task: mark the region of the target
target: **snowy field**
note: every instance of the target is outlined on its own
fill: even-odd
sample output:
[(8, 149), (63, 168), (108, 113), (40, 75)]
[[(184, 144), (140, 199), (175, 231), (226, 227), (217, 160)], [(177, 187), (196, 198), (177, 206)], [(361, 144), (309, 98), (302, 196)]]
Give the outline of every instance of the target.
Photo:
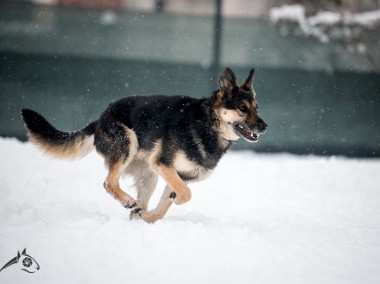
[[(33, 274), (26, 273), (16, 264), (0, 272), (0, 283), (172, 283), (341, 283), (380, 283), (380, 160), (348, 159), (337, 157), (325, 158), (310, 156), (266, 155), (249, 152), (230, 152), (222, 160), (212, 176), (207, 180), (190, 186), (193, 190), (193, 200), (182, 206), (173, 205), (166, 218), (152, 225), (139, 221), (129, 221), (129, 211), (123, 208), (105, 192), (102, 185), (106, 172), (101, 159), (95, 152), (79, 161), (58, 161), (45, 156), (32, 145), (11, 139), (0, 139), (1, 172), (0, 177), (0, 268), (24, 249), (39, 262), (41, 269)], [(131, 180), (125, 179), (122, 184), (134, 195)], [(152, 202), (156, 203), (164, 185), (162, 181)]]

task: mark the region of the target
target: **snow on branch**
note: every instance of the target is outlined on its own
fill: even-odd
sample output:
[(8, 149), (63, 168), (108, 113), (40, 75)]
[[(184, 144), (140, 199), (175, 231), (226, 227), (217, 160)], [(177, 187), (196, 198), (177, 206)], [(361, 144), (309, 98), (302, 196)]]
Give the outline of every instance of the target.
[(349, 18), (349, 23), (356, 24), (369, 27), (372, 27), (376, 25), (380, 24), (380, 10), (375, 10), (377, 11), (374, 11), (362, 13), (353, 14), (349, 13), (347, 15), (348, 20)]
[(348, 12), (342, 13), (328, 11), (320, 12), (313, 16), (307, 17), (306, 15), (304, 6), (298, 4), (296, 5), (284, 5), (280, 7), (271, 8), (269, 16), (271, 21), (275, 23), (280, 22), (294, 22), (298, 25), (302, 33), (308, 36), (312, 36), (325, 43), (329, 41), (331, 36), (329, 36), (329, 28), (335, 27), (337, 26), (347, 28), (357, 26), (365, 28), (371, 28), (380, 24), (380, 10), (361, 13), (352, 13)]

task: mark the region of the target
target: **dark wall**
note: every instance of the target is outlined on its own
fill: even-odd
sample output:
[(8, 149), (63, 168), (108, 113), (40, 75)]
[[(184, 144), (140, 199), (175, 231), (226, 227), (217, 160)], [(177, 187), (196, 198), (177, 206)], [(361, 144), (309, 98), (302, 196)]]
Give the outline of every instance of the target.
[[(139, 13), (131, 11), (114, 11), (71, 9), (54, 6), (29, 5), (19, 1), (1, 1), (0, 9), (0, 135), (26, 139), (19, 113), (21, 108), (31, 108), (40, 112), (61, 130), (77, 130), (92, 120), (96, 119), (111, 101), (132, 94), (156, 93), (200, 97), (208, 96), (216, 84), (210, 69), (213, 53), (213, 17), (181, 15), (158, 13)], [(380, 157), (380, 82), (378, 45), (374, 42), (376, 30), (369, 34), (365, 43), (368, 52), (354, 53), (339, 45), (318, 43), (315, 39), (288, 34), (284, 36), (278, 27), (261, 19), (247, 19), (229, 18), (223, 20), (221, 39), (221, 67), (230, 66), (235, 72), (239, 80), (245, 79), (251, 67), (256, 67), (255, 85), (261, 115), (269, 125), (269, 131), (254, 145), (243, 141), (234, 146), (235, 149), (253, 149), (263, 152), (291, 152), (295, 153), (376, 157)]]
[[(19, 113), (21, 108), (32, 108), (42, 113), (56, 126), (62, 130), (77, 130), (90, 121), (96, 119), (108, 104), (115, 99), (133, 94), (160, 93), (171, 95), (187, 95), (197, 97), (204, 97), (210, 94), (209, 70), (195, 64), (175, 64), (101, 58), (88, 58), (68, 56), (52, 56), (41, 54), (25, 55), (8, 52), (0, 52), (0, 135), (26, 139)], [(351, 156), (380, 156), (380, 112), (380, 75), (375, 73), (326, 72), (264, 68), (258, 67), (255, 77), (255, 85), (261, 115), (269, 125), (269, 130), (256, 145), (243, 142), (234, 145), (235, 149), (254, 149), (261, 152), (280, 152), (285, 151), (304, 154), (309, 153), (330, 155), (335, 154)], [(231, 66), (241, 81), (247, 76), (249, 69), (236, 66)]]

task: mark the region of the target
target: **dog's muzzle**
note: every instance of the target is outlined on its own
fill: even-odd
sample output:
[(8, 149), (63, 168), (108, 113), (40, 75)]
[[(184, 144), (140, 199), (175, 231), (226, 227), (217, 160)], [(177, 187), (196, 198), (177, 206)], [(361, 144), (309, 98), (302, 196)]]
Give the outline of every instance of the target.
[(243, 138), (249, 142), (257, 142), (260, 135), (260, 134), (264, 134), (267, 130), (268, 126), (267, 125), (264, 121), (260, 121), (251, 128), (244, 122), (237, 122), (233, 124), (234, 129), (236, 134)]

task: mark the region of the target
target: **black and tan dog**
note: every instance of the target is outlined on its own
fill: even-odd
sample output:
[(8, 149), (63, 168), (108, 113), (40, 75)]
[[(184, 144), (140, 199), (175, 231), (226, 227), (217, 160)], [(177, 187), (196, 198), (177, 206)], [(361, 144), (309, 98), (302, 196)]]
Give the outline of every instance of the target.
[[(203, 179), (210, 175), (220, 159), (233, 142), (241, 137), (250, 142), (258, 141), (259, 135), (266, 131), (267, 125), (258, 115), (255, 94), (252, 85), (254, 70), (250, 72), (248, 78), (238, 87), (235, 75), (230, 68), (226, 68), (220, 78), (220, 89), (214, 92), (211, 97), (201, 99), (179, 96), (159, 96), (155, 95), (126, 97), (110, 104), (97, 121), (93, 122), (80, 131), (72, 132), (62, 132), (56, 129), (39, 114), (31, 110), (23, 109), (22, 115), (28, 130), (29, 139), (46, 153), (59, 158), (76, 158), (84, 156), (94, 147), (104, 158), (109, 172), (104, 183), (104, 188), (126, 208), (134, 208), (129, 217), (141, 219), (151, 223), (164, 217), (172, 203), (183, 204), (191, 199), (191, 192), (187, 185), (190, 182)], [(157, 207), (151, 211), (147, 210), (148, 202), (157, 184), (158, 174), (166, 181), (167, 185)], [(137, 199), (131, 197), (120, 188), (119, 181), (122, 174), (131, 174), (136, 181)]]

